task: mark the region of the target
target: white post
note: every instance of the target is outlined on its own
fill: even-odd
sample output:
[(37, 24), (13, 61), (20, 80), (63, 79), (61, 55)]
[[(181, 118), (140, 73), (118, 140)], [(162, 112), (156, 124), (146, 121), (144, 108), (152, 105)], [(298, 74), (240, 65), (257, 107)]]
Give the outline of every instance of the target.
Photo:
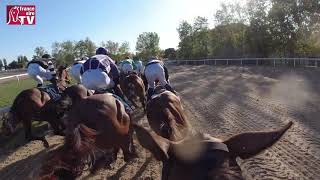
[(294, 67), (296, 67), (296, 62), (294, 58)]
[(227, 59), (227, 65), (229, 65), (229, 59)]
[(275, 68), (275, 58), (273, 61), (273, 65)]
[(214, 60), (214, 65), (216, 65), (216, 60)]
[(18, 75), (16, 75), (17, 81), (18, 79), (18, 85), (20, 81), (20, 80)]

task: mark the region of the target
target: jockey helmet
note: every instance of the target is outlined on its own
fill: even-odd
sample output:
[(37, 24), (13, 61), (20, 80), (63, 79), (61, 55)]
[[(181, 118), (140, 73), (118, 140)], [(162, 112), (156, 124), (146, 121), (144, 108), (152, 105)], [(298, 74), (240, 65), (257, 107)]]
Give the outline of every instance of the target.
[(51, 59), (51, 56), (49, 54), (45, 54), (41, 57), (44, 59)]
[(99, 47), (96, 51), (96, 55), (102, 54), (103, 55), (107, 55), (108, 53), (106, 49), (102, 47)]

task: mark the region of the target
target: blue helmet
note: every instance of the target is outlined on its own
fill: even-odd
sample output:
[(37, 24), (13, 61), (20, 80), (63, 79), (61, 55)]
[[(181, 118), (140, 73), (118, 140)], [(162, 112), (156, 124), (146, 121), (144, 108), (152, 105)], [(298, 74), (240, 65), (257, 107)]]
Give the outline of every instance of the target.
[(96, 55), (103, 54), (103, 55), (107, 55), (108, 54), (106, 49), (102, 47), (99, 47), (96, 51)]

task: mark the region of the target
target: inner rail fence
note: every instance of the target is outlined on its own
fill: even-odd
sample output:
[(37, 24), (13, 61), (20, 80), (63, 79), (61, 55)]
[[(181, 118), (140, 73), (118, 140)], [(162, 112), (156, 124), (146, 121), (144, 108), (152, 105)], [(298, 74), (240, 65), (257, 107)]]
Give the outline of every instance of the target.
[(269, 66), (276, 67), (280, 66), (295, 67), (319, 67), (320, 65), (320, 58), (231, 58), (227, 59), (210, 59), (188, 60), (170, 60), (164, 61), (167, 63), (165, 64), (184, 65), (217, 65), (215, 66), (222, 65), (230, 65), (251, 66)]
[[(222, 65), (230, 65), (251, 66), (267, 66), (278, 67), (282, 66), (293, 67), (320, 67), (320, 58), (230, 58), (226, 59), (210, 59), (188, 60), (166, 60), (165, 62), (166, 64), (181, 65), (213, 65), (217, 66)], [(6, 79), (15, 78), (19, 80), (19, 77), (28, 75), (26, 74), (20, 74), (11, 76), (4, 77), (0, 77), (0, 80)], [(4, 108), (0, 108), (0, 117), (5, 113), (9, 112), (10, 108), (11, 107), (6, 107)]]

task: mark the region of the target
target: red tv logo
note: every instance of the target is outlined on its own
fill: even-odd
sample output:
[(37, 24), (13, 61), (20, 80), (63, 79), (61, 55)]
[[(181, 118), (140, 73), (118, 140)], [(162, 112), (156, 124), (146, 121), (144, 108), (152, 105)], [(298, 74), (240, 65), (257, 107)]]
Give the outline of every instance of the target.
[(36, 7), (33, 5), (8, 5), (7, 8), (7, 24), (10, 25), (35, 25), (36, 21), (35, 15), (36, 13)]

